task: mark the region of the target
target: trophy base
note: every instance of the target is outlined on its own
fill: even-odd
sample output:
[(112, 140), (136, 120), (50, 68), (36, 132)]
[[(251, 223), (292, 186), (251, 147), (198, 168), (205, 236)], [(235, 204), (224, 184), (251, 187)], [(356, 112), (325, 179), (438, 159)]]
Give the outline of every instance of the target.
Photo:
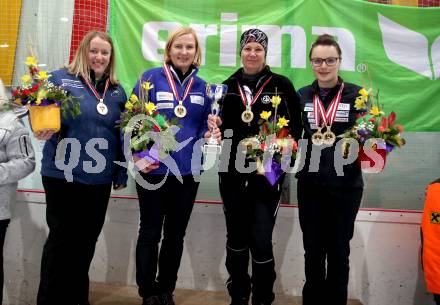
[(204, 162), (203, 163), (203, 170), (208, 170), (212, 168), (216, 165), (218, 158), (221, 152), (221, 146), (217, 144), (205, 144), (203, 147)]

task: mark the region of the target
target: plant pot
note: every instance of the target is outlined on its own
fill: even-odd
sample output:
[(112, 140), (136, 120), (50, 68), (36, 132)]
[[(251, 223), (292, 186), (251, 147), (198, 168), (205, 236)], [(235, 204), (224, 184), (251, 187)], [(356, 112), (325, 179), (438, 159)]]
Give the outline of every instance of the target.
[(55, 132), (59, 132), (61, 125), (61, 118), (60, 107), (55, 104), (43, 106), (29, 106), (29, 112), (31, 125), (34, 132), (37, 132), (45, 130), (51, 130)]
[[(364, 173), (377, 173), (382, 172), (385, 166), (386, 162), (387, 152), (386, 147), (382, 148), (382, 147), (378, 148), (376, 144), (370, 149), (374, 151), (379, 155), (372, 158), (365, 153), (364, 148), (363, 146), (359, 147), (358, 162), (360, 163), (361, 169)], [(380, 158), (382, 161), (384, 162), (380, 162)]]

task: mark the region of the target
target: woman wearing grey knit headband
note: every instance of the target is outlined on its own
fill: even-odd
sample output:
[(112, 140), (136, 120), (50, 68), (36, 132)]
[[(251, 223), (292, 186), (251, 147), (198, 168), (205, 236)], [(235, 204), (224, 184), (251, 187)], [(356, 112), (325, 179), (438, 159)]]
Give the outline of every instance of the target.
[[(272, 235), (279, 204), (284, 173), (280, 175), (279, 179), (270, 183), (266, 177), (254, 171), (250, 173), (243, 173), (243, 169), (235, 168), (236, 158), (243, 160), (244, 156), (236, 156), (242, 153), (243, 147), (239, 147), (240, 140), (258, 135), (260, 128), (259, 121), (261, 112), (275, 112), (271, 102), (272, 97), (277, 95), (282, 99), (277, 109), (277, 117), (283, 117), (289, 122), (286, 127), (294, 138), (298, 139), (302, 131), (302, 125), (300, 116), (299, 101), (294, 87), (287, 77), (273, 73), (266, 63), (266, 57), (268, 45), (268, 36), (259, 29), (250, 29), (243, 33), (240, 40), (240, 56), (243, 67), (239, 69), (223, 82), (228, 86), (228, 92), (221, 105), (221, 116), (222, 124), (219, 129), (223, 132), (233, 129), (232, 138), (227, 135), (232, 141), (228, 171), (219, 173), (220, 192), (222, 197), (227, 228), (226, 259), (226, 267), (229, 274), (229, 278), (226, 284), (231, 298), (231, 305), (247, 305), (252, 292), (252, 305), (271, 305), (275, 298), (273, 287), (276, 278), (275, 265), (272, 246)], [(250, 257), (252, 261), (252, 275), (247, 274)]]

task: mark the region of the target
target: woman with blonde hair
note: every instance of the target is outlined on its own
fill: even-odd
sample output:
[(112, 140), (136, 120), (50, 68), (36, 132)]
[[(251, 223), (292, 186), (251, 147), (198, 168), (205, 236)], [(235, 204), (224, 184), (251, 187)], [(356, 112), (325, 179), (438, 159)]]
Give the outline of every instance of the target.
[[(141, 85), (146, 81), (150, 82), (154, 87), (148, 92), (150, 101), (155, 104), (159, 112), (168, 119), (179, 118), (180, 129), (175, 136), (178, 142), (189, 141), (184, 147), (168, 156), (177, 163), (177, 169), (169, 169), (166, 162), (150, 162), (135, 156), (134, 160), (140, 171), (140, 177), (152, 185), (164, 184), (155, 190), (140, 185), (138, 176), (136, 186), (139, 199), (140, 213), (140, 226), (136, 252), (137, 273), (136, 277), (140, 295), (143, 299), (143, 305), (174, 305), (173, 292), (175, 287), (183, 249), (184, 237), (193, 207), (199, 184), (193, 177), (194, 174), (199, 175), (201, 168), (201, 160), (192, 160), (193, 152), (200, 149), (200, 139), (210, 137), (212, 132), (208, 130), (208, 118), (211, 109), (209, 100), (206, 95), (206, 83), (197, 74), (201, 59), (201, 50), (196, 34), (192, 28), (185, 27), (178, 29), (171, 34), (166, 44), (163, 66), (145, 71), (132, 92), (139, 98)], [(212, 133), (215, 138), (221, 137), (218, 128), (213, 128)], [(163, 232), (163, 236), (160, 251), (158, 246)]]
[[(126, 99), (125, 91), (115, 78), (115, 63), (113, 43), (109, 35), (103, 32), (93, 31), (86, 34), (81, 43), (72, 62), (67, 68), (52, 72), (49, 80), (56, 86), (62, 86), (69, 94), (79, 98), (81, 114), (74, 118), (62, 119), (61, 129), (58, 133), (48, 130), (35, 133), (37, 139), (46, 141), (43, 151), (41, 174), (46, 197), (46, 220), (50, 231), (43, 250), (40, 279), (37, 301), (37, 305), (88, 305), (89, 284), (88, 271), (94, 254), (96, 242), (103, 225), (112, 187), (116, 190), (124, 188), (127, 180), (126, 169), (117, 165), (113, 161), (124, 161), (120, 132), (116, 122), (120, 118)], [(73, 169), (63, 170), (65, 164), (77, 164)]]

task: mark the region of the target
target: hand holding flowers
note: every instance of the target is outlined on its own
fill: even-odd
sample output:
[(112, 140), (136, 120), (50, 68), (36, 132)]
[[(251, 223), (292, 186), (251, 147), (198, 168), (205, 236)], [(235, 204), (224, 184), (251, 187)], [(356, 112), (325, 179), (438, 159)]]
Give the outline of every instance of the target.
[(282, 116), (278, 115), (278, 107), (281, 102), (281, 97), (278, 95), (274, 95), (271, 100), (274, 113), (272, 116), (272, 111), (262, 111), (258, 122), (260, 126), (259, 134), (242, 140), (246, 148), (246, 157), (253, 159), (257, 162), (257, 172), (266, 176), (269, 182), (274, 185), (283, 172), (281, 167), (283, 156), (288, 155), (293, 159), (295, 159), (298, 146), (296, 141), (290, 136), (288, 126), (289, 120)]
[(147, 172), (157, 168), (160, 160), (163, 159), (176, 148), (178, 144), (175, 138), (176, 129), (177, 129), (178, 118), (167, 121), (166, 117), (157, 111), (157, 106), (149, 100), (149, 91), (154, 88), (154, 85), (147, 81), (140, 83), (139, 90), (139, 97), (133, 93), (125, 105), (126, 111), (121, 114), (120, 126), (129, 141), (129, 148), (133, 153), (133, 158), (136, 164), (143, 172)]
[[(363, 147), (368, 140), (373, 141), (376, 139), (381, 139), (385, 145), (383, 148), (378, 141), (373, 146), (373, 150), (376, 150), (382, 157), (385, 161), (386, 155), (394, 149), (394, 147), (401, 147), (405, 145), (406, 141), (400, 136), (403, 131), (403, 127), (396, 123), (396, 113), (392, 112), (388, 115), (386, 115), (379, 103), (379, 90), (374, 95), (372, 89), (367, 90), (363, 87), (359, 92), (360, 95), (356, 98), (354, 107), (358, 110), (364, 111), (364, 113), (357, 118), (355, 125), (344, 133), (341, 137), (346, 138), (353, 138), (357, 140), (361, 146), (359, 153), (359, 160), (363, 161), (372, 159), (365, 156), (365, 153)], [(348, 155), (349, 149), (349, 145), (344, 145), (344, 153)]]

